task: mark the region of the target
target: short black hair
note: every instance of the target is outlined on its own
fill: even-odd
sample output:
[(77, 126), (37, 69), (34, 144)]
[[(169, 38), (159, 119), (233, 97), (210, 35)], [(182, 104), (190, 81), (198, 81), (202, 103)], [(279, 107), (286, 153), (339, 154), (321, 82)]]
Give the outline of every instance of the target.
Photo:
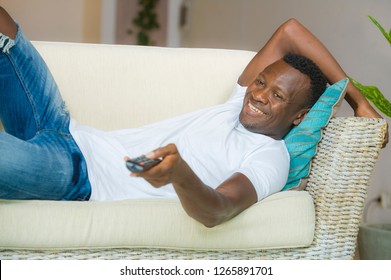
[(304, 56), (291, 53), (287, 53), (283, 58), (284, 61), (292, 67), (298, 70), (309, 77), (311, 82), (310, 89), (310, 95), (307, 104), (305, 104), (305, 108), (309, 108), (313, 106), (325, 90), (327, 86), (327, 80), (322, 72), (318, 66), (310, 59)]

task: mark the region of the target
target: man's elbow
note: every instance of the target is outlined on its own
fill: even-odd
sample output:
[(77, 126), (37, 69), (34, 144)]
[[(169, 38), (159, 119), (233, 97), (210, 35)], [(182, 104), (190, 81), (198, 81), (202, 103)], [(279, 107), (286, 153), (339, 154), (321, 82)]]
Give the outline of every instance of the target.
[(212, 228), (223, 223), (224, 222), (230, 219), (227, 215), (222, 215), (220, 212), (219, 214), (214, 212), (215, 211), (210, 212), (210, 211), (202, 213), (199, 212), (195, 213), (187, 211), (186, 211), (188, 216), (203, 225), (208, 228)]
[(211, 220), (202, 222), (203, 225), (208, 228), (212, 228), (219, 225), (223, 223), (224, 221), (219, 220), (215, 219), (216, 220)]
[(285, 22), (282, 26), (282, 28), (285, 34), (289, 36), (294, 35), (303, 28), (303, 26), (298, 20), (294, 18), (291, 18)]
[(216, 218), (216, 217), (198, 218), (192, 217), (196, 220), (202, 224), (206, 227), (208, 228), (212, 228), (221, 224), (225, 221), (224, 220)]
[(209, 214), (196, 217), (192, 216), (192, 218), (193, 218), (208, 228), (212, 228), (222, 224), (230, 220), (240, 213), (238, 212), (229, 212), (224, 214), (220, 213), (212, 213), (214, 214), (209, 213)]
[(298, 20), (294, 18), (291, 18), (287, 20), (283, 25), (284, 27), (289, 28), (297, 28), (303, 25), (298, 21)]

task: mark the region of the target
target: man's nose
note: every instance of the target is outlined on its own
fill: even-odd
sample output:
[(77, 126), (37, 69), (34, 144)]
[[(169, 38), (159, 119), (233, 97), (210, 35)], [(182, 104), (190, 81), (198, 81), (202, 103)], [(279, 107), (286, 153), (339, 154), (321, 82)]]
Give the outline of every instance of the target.
[(252, 96), (255, 101), (260, 102), (264, 104), (266, 104), (268, 101), (268, 90), (266, 89), (259, 89), (252, 92)]

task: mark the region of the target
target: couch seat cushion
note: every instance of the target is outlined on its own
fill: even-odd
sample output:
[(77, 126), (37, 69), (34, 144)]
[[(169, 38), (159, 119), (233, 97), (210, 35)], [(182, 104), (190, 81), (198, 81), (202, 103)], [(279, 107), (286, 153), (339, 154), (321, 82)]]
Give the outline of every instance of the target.
[(7, 249), (61, 249), (94, 248), (121, 248), (144, 247), (193, 249), (250, 249), (300, 247), (309, 246), (312, 242), (314, 233), (315, 215), (312, 197), (306, 191), (289, 191), (275, 194), (259, 202), (228, 222), (212, 228), (207, 228), (194, 220), (188, 217), (177, 200), (131, 200), (104, 202), (29, 201), (0, 200), (0, 248)]

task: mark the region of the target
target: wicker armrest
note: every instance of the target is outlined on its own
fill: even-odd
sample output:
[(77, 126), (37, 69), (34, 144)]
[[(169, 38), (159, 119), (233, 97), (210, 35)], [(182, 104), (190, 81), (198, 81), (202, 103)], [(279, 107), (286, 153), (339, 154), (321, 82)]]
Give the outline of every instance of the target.
[(352, 259), (354, 256), (358, 232), (371, 175), (378, 157), (384, 138), (386, 130), (386, 122), (382, 119), (357, 118), (353, 117), (345, 118), (338, 117), (332, 119), (324, 131), (323, 138), (319, 145), (317, 153), (313, 160), (307, 190), (313, 197), (315, 205), (316, 219), (315, 237), (312, 246), (305, 250), (306, 255), (300, 257), (324, 259)]
[(312, 161), (312, 165), (306, 190), (311, 194), (314, 200), (316, 217), (314, 240), (310, 247), (293, 249), (272, 250), (259, 252), (260, 256), (273, 259), (353, 259), (355, 252), (358, 232), (371, 175), (378, 157), (385, 135), (387, 126), (384, 119), (350, 117), (346, 118), (338, 117), (332, 119), (323, 132), (323, 137), (318, 147), (317, 153)]

